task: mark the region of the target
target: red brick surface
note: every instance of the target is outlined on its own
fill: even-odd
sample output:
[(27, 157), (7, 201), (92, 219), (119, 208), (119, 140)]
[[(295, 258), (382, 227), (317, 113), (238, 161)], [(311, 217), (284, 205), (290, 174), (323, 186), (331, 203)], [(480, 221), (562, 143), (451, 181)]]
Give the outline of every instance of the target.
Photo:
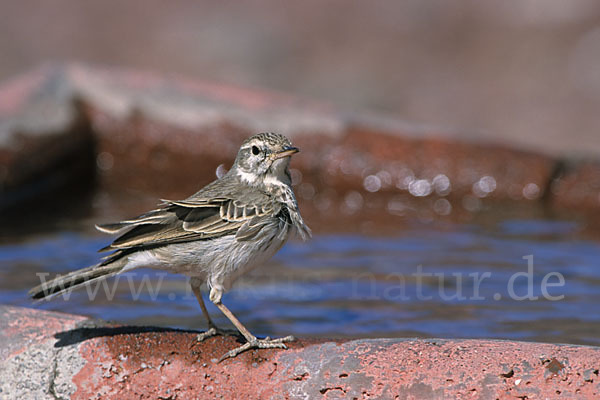
[[(451, 340), (437, 339), (299, 340), (291, 344), (288, 350), (258, 350), (246, 352), (235, 358), (216, 363), (215, 359), (237, 344), (235, 337), (216, 337), (201, 343), (195, 343), (196, 333), (157, 328), (112, 326), (75, 316), (17, 308), (0, 307), (0, 324), (3, 328), (1, 371), (10, 369), (11, 364), (27, 362), (22, 358), (29, 346), (45, 344), (50, 355), (42, 369), (54, 369), (53, 377), (68, 377), (73, 385), (71, 391), (57, 392), (58, 385), (50, 381), (36, 393), (23, 390), (23, 385), (30, 377), (27, 370), (20, 376), (2, 377), (1, 395), (9, 396), (20, 388), (19, 394), (49, 393), (74, 399), (126, 399), (262, 398), (267, 399), (334, 398), (402, 398), (413, 399), (436, 398), (496, 398), (503, 399), (526, 398), (598, 398), (600, 394), (600, 348), (594, 347), (486, 340)], [(72, 353), (68, 363), (60, 356), (60, 351)]]

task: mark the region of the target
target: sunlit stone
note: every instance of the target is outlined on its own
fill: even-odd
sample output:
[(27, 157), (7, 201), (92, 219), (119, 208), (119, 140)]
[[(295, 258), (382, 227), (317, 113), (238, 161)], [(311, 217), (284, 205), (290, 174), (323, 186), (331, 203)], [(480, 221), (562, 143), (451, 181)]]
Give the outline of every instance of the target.
[(524, 186), (524, 187), (522, 191), (523, 196), (527, 199), (530, 200), (534, 200), (538, 198), (540, 194), (540, 190), (538, 185), (534, 183), (529, 183)]
[(432, 183), (434, 189), (437, 195), (444, 196), (451, 192), (451, 184), (450, 180), (446, 175), (442, 174), (438, 174), (433, 178)]
[(382, 185), (379, 177), (375, 175), (368, 175), (363, 181), (363, 185), (365, 189), (366, 190), (370, 192), (376, 192), (380, 190)]
[(414, 174), (411, 169), (404, 167), (399, 167), (395, 173), (397, 181), (396, 186), (397, 188), (403, 190), (407, 190), (411, 182), (415, 179)]
[(439, 199), (435, 201), (433, 205), (433, 209), (436, 213), (440, 215), (445, 216), (450, 214), (452, 210), (452, 206), (450, 202), (446, 199)]
[(344, 201), (344, 206), (345, 210), (351, 213), (354, 213), (360, 210), (363, 206), (364, 202), (363, 197), (359, 192), (355, 191), (351, 191), (345, 196)]
[(354, 165), (350, 159), (344, 159), (340, 162), (339, 167), (343, 174), (348, 175), (352, 174), (354, 169)]
[(496, 189), (496, 181), (494, 177), (490, 176), (484, 176), (472, 185), (472, 189), (473, 193), (478, 197), (482, 198), (487, 196), (491, 193)]
[(224, 176), (225, 176), (228, 171), (225, 167), (225, 165), (224, 164), (220, 164), (216, 169), (215, 173), (218, 179), (220, 179)]
[(383, 187), (387, 187), (391, 186), (392, 182), (392, 178), (391, 174), (388, 171), (382, 170), (378, 172), (377, 171), (376, 176), (380, 179), (382, 186)]
[(410, 183), (408, 188), (410, 193), (416, 197), (424, 197), (429, 195), (432, 191), (432, 185), (428, 180), (424, 179), (418, 179), (420, 180), (415, 180)]

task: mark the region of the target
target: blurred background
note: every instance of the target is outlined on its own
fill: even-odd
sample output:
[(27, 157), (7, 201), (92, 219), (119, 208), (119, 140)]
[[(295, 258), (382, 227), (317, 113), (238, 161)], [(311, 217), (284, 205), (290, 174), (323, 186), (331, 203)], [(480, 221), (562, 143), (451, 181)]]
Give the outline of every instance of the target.
[(412, 123), (458, 131), (462, 136), (516, 144), (521, 147), (556, 154), (599, 153), (600, 65), (600, 3), (593, 0), (553, 0), (465, 1), (425, 0), (352, 2), (342, 0), (289, 2), (269, 1), (220, 2), (204, 1), (119, 1), (83, 2), (60, 0), (49, 2), (39, 0), (26, 2), (0, 1), (0, 81), (49, 61), (74, 60), (103, 65), (123, 66), (287, 92), (331, 102), (349, 111), (366, 109), (393, 114)]
[[(89, 184), (73, 195), (74, 186), (63, 187), (58, 205), (36, 199), (24, 209), (0, 215), (0, 303), (77, 313), (124, 323), (205, 329), (197, 304), (181, 276), (152, 277), (163, 286), (156, 296), (145, 290), (133, 300), (128, 280), (118, 282), (114, 299), (101, 295), (91, 302), (82, 290), (68, 299), (32, 305), (26, 290), (40, 282), (37, 273), (61, 274), (96, 263), (110, 238), (93, 230), (94, 224), (133, 216), (155, 206), (158, 198), (181, 198), (194, 192), (228, 167), (240, 142), (255, 126), (216, 126), (203, 133), (151, 119), (161, 112), (176, 121), (190, 111), (206, 111), (199, 119), (223, 112), (240, 98), (246, 120), (276, 121), (268, 111), (292, 110), (281, 121), (333, 121), (329, 134), (298, 135), (296, 143), (305, 150), (292, 161), (295, 188), (303, 214), (315, 233), (313, 241), (288, 243), (271, 261), (245, 278), (223, 300), (256, 335), (375, 337), (484, 337), (600, 345), (600, 251), (597, 207), (600, 203), (600, 169), (596, 163), (569, 166), (567, 161), (600, 157), (600, 2), (593, 0), (535, 0), (277, 1), (214, 2), (201, 0), (156, 1), (0, 1), (0, 82), (38, 70), (6, 86), (0, 111), (9, 114), (29, 87), (37, 107), (24, 116), (42, 125), (56, 116), (53, 98), (72, 95), (71, 88), (86, 89), (91, 110), (66, 130), (63, 148), (79, 138), (90, 152), (74, 158), (87, 168)], [(350, 127), (334, 139), (339, 109), (342, 115), (375, 115), (407, 121), (394, 138)], [(60, 153), (55, 147), (43, 145), (29, 157), (27, 140), (12, 159), (0, 150), (0, 180), (35, 163), (40, 153)], [(535, 259), (534, 301), (508, 297), (507, 284), (515, 273), (526, 271), (528, 254)], [(540, 284), (548, 273), (560, 273), (566, 283), (549, 294), (563, 297), (559, 302), (545, 298)], [(120, 105), (129, 90), (135, 103), (119, 119), (97, 105)], [(83, 62), (98, 68), (37, 69), (41, 65), (73, 62)], [(312, 109), (289, 100), (285, 94), (318, 101)], [(419, 141), (423, 131), (444, 135), (448, 141)], [(490, 274), (475, 296), (472, 274)], [(520, 296), (529, 290), (527, 281), (519, 279), (515, 289)], [(206, 91), (227, 105), (212, 109)], [(413, 274), (420, 266), (430, 276), (420, 283)], [(189, 77), (186, 85), (155, 77)], [(218, 325), (228, 322), (209, 304)], [(110, 75), (113, 66), (135, 73)], [(10, 135), (7, 126), (0, 117), (0, 135)], [(263, 88), (285, 95), (263, 94)], [(198, 144), (191, 137), (210, 138)], [(63, 171), (77, 169), (63, 162)], [(144, 111), (159, 110), (145, 119)]]

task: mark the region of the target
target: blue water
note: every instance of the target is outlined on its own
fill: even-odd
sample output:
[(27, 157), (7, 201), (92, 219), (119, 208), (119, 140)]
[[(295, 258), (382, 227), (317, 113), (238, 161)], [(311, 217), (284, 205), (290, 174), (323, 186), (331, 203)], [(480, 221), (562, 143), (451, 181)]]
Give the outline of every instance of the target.
[[(497, 338), (600, 345), (600, 243), (584, 238), (577, 223), (562, 221), (530, 220), (508, 220), (485, 226), (460, 224), (443, 226), (415, 225), (390, 237), (373, 237), (345, 234), (317, 235), (307, 243), (290, 242), (269, 262), (242, 279), (224, 298), (224, 302), (256, 335), (282, 335), (344, 337), (396, 337)], [(204, 329), (205, 325), (194, 296), (190, 294), (184, 277), (148, 270), (141, 270), (100, 287), (96, 298), (90, 302), (87, 290), (74, 292), (67, 302), (62, 298), (35, 304), (27, 299), (26, 291), (40, 281), (36, 273), (63, 273), (96, 263), (99, 259), (97, 249), (107, 244), (109, 239), (86, 231), (57, 233), (29, 238), (19, 243), (6, 243), (0, 247), (0, 303), (76, 313), (127, 324), (139, 324)], [(217, 324), (229, 325), (216, 308), (208, 304)]]

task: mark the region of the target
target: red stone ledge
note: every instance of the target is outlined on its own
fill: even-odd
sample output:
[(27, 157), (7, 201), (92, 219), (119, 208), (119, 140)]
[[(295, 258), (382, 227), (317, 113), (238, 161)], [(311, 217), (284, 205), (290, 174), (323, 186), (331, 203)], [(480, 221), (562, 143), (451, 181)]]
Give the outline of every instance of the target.
[(489, 340), (397, 339), (370, 339), (348, 340), (300, 339), (287, 350), (258, 350), (246, 352), (235, 358), (216, 364), (215, 359), (237, 344), (235, 338), (212, 338), (203, 343), (195, 343), (195, 332), (162, 328), (117, 326), (79, 316), (0, 305), (0, 398), (123, 399), (262, 398), (266, 399), (363, 398), (405, 399), (446, 398), (524, 399), (541, 398), (598, 398), (600, 394), (600, 347)]

